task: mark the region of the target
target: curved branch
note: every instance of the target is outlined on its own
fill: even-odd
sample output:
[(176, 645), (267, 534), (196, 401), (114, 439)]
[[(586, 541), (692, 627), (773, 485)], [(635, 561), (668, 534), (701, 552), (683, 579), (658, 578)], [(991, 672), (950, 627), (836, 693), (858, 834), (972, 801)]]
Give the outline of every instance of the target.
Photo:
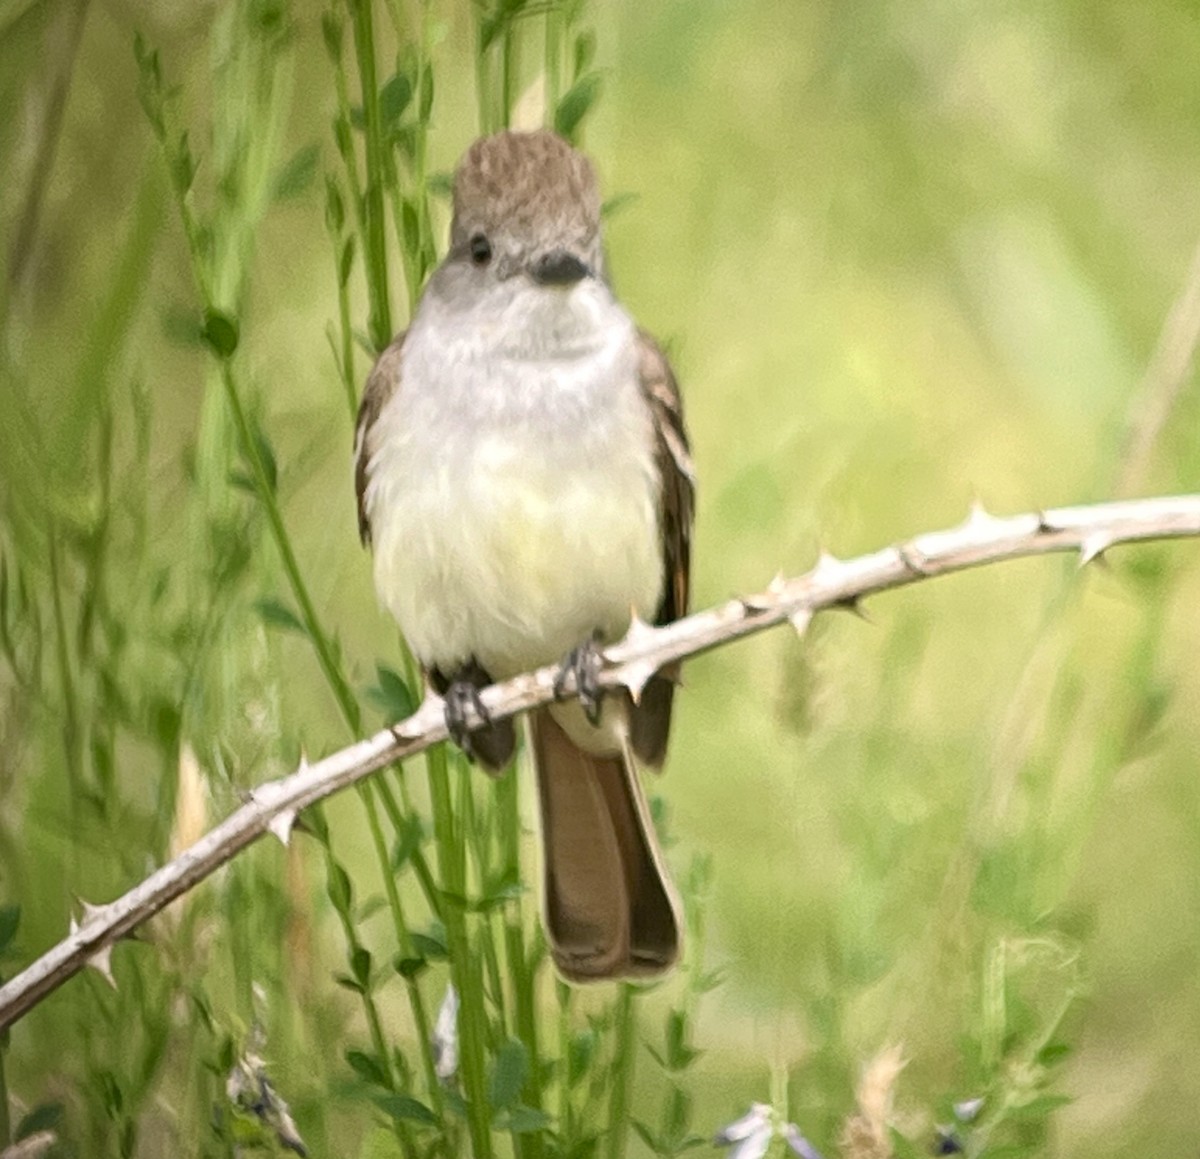
[[(957, 528), (929, 533), (845, 562), (824, 554), (808, 573), (792, 579), (777, 578), (760, 594), (733, 600), (657, 629), (636, 620), (626, 638), (607, 649), (600, 683), (608, 687), (626, 686), (636, 697), (650, 676), (664, 666), (787, 621), (802, 633), (816, 612), (833, 607), (856, 606), (864, 597), (951, 572), (1024, 556), (1070, 551), (1079, 553), (1082, 566), (1117, 544), (1157, 539), (1200, 536), (1200, 494), (1056, 509), (1006, 518), (990, 516), (979, 507)], [(85, 905), (82, 923), (73, 923), (70, 934), (0, 989), (0, 1031), (90, 963), (107, 974), (110, 947), (270, 830), (286, 842), (299, 811), (391, 763), (411, 756), (448, 737), (441, 700), (431, 696), (408, 719), (281, 779), (258, 786), (243, 805), (191, 847), (116, 900), (103, 906)], [(553, 700), (558, 667), (549, 666), (483, 690), (482, 701), (491, 719), (498, 720)]]

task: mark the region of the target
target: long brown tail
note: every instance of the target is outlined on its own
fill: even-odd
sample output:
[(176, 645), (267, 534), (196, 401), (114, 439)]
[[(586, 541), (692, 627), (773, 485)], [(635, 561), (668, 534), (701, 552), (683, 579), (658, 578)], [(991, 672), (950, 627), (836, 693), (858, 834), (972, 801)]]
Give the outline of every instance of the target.
[(626, 756), (597, 756), (579, 749), (544, 708), (532, 714), (533, 753), (540, 798), (543, 851), (545, 923), (553, 958), (564, 977), (576, 981), (652, 976), (668, 970), (679, 957), (680, 937), (673, 890), (668, 882), (637, 773)]

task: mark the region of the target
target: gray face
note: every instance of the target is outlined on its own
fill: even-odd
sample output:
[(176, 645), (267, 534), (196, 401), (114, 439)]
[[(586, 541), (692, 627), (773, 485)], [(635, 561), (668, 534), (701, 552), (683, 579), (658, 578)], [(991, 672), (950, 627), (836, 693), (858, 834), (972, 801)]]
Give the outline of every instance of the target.
[(469, 269), (483, 288), (514, 277), (525, 277), (545, 286), (569, 286), (589, 277), (603, 278), (603, 256), (600, 229), (600, 199), (596, 177), (588, 160), (551, 132), (539, 131), (530, 133), (502, 132), (476, 142), (463, 159), (456, 174), (450, 248), (445, 265), (457, 267), (459, 285), (470, 280), (462, 275)]

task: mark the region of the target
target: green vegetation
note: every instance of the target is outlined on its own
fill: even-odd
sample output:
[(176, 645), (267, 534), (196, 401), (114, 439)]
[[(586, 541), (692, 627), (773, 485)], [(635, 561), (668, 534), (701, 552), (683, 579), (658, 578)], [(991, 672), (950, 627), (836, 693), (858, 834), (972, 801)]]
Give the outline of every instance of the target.
[[(234, 0), (209, 8), (10, 1), (0, 9), (0, 252), (0, 963), (6, 978), (60, 938), (83, 904), (117, 896), (227, 813), (252, 786), (410, 711), (420, 691), (356, 540), (350, 465), (354, 405), (373, 356), (404, 323), (443, 242), (452, 162), (479, 130), (542, 119), (587, 147), (604, 176), (614, 279), (638, 319), (667, 342), (683, 381), (701, 483), (695, 574), (697, 607), (808, 567), (821, 545), (842, 556), (961, 519), (976, 496), (997, 512), (1192, 488), (1200, 418), (1192, 376), (1149, 450), (1130, 450), (1143, 373), (1196, 245), (1200, 31), (1185, 8), (1104, 3), (948, 7), (929, 0), (644, 3)], [(529, 787), (517, 776), (491, 782), (443, 750), (307, 813), (288, 848), (264, 841), (112, 953), (113, 986), (90, 970), (27, 1015), (0, 1045), (0, 1145), (50, 1127), (60, 1156), (222, 1156), (296, 1148), (337, 1156), (673, 1156), (695, 1148), (760, 1102), (768, 1129), (794, 1122), (824, 1155), (922, 1156), (953, 1139), (972, 1156), (1186, 1154), (1200, 1131), (1196, 912), (1200, 561), (1189, 544), (1130, 549), (1089, 572), (1042, 558), (914, 587), (870, 605), (871, 622), (820, 617), (803, 643), (782, 632), (692, 662), (657, 808), (689, 909), (689, 958), (657, 987), (570, 988), (555, 980), (538, 930)], [(441, 1014), (451, 982), (459, 1003), (452, 1079)]]

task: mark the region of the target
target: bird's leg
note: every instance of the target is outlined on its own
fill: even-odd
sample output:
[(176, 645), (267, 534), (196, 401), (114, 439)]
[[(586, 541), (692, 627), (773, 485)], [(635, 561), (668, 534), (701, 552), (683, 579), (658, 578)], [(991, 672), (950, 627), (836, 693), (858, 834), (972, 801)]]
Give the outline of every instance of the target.
[(601, 634), (597, 631), (587, 640), (567, 654), (562, 663), (554, 685), (555, 698), (560, 700), (568, 698), (568, 684), (574, 679), (574, 691), (591, 725), (599, 724), (601, 712), (601, 703), (604, 692), (599, 680), (603, 664), (600, 646)]
[(489, 775), (496, 775), (511, 762), (516, 748), (516, 732), (511, 718), (494, 723), (481, 698), (481, 690), (492, 683), (491, 675), (472, 657), (448, 675), (435, 667), (426, 672), (433, 690), (443, 697), (445, 718), (450, 738), (472, 762), (479, 764)]
[[(443, 690), (445, 720), (450, 738), (463, 752), (469, 760), (474, 761), (477, 756), (472, 736), (472, 730), (490, 725), (491, 718), (481, 698), (479, 689), (470, 679), (456, 679)], [(480, 725), (472, 725), (472, 714), (477, 714)]]

